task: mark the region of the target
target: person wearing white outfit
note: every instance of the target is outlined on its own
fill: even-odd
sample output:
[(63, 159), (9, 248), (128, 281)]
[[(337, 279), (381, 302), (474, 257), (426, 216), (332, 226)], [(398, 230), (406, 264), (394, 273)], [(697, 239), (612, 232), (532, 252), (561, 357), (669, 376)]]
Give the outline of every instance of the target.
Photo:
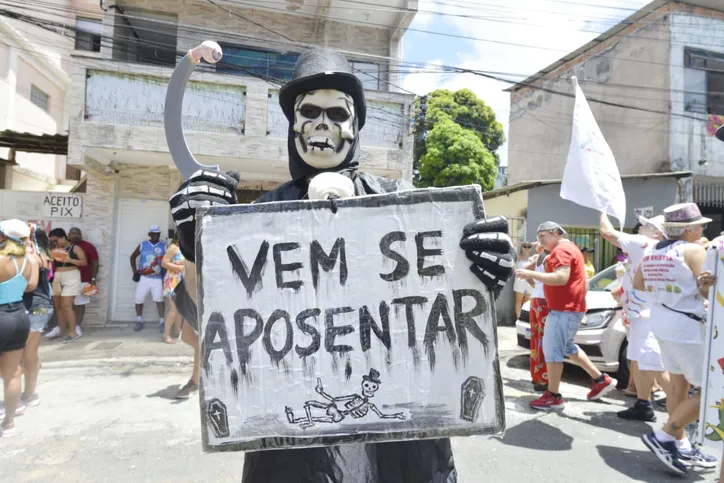
[(637, 400), (633, 406), (616, 414), (622, 419), (652, 422), (657, 420), (651, 402), (653, 382), (657, 379), (666, 393), (669, 389), (669, 377), (664, 368), (659, 344), (651, 329), (651, 311), (647, 293), (633, 289), (634, 276), (648, 248), (652, 247), (665, 238), (663, 225), (664, 217), (660, 215), (650, 219), (640, 216), (638, 234), (629, 234), (615, 230), (606, 214), (602, 212), (600, 220), (600, 233), (603, 238), (622, 250), (628, 256), (627, 261), (623, 264), (624, 272), (621, 284), (623, 290), (621, 299), (625, 316), (630, 328), (628, 338), (627, 359), (631, 361), (631, 370), (634, 375)]
[[(527, 281), (517, 278), (516, 278), (514, 283), (515, 299), (515, 304), (516, 317), (519, 318), (523, 306), (530, 298), (533, 288)], [(530, 263), (530, 260), (532, 244), (528, 242), (523, 242), (520, 247), (518, 253), (518, 258), (517, 269), (526, 269)]]
[(642, 436), (643, 443), (675, 474), (684, 476), (690, 466), (712, 468), (716, 466), (716, 460), (703, 454), (690, 443), (685, 433), (686, 426), (698, 420), (701, 393), (688, 398), (689, 386), (700, 387), (702, 379), (706, 314), (705, 301), (709, 287), (699, 283), (706, 257), (706, 249), (696, 242), (701, 238), (706, 224), (712, 220), (702, 216), (698, 206), (692, 202), (670, 206), (664, 210), (664, 229), (668, 239), (648, 248), (635, 275), (634, 288), (647, 294), (651, 303), (651, 328), (660, 346), (664, 368), (670, 373), (671, 387), (667, 396), (670, 418), (663, 428)]

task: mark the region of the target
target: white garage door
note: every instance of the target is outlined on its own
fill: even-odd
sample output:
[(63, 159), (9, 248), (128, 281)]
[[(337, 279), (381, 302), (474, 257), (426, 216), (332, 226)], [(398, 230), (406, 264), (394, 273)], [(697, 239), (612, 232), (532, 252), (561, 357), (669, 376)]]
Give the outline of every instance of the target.
[[(161, 239), (166, 241), (169, 223), (169, 206), (167, 201), (128, 199), (120, 198), (119, 203), (119, 210), (118, 223), (116, 229), (116, 245), (114, 257), (114, 289), (111, 304), (111, 321), (116, 322), (136, 322), (134, 297), (136, 286), (132, 279), (133, 273), (131, 269), (129, 258), (134, 249), (144, 240), (148, 239), (148, 230), (151, 225), (157, 225), (162, 229)], [(144, 320), (148, 322), (158, 320), (157, 312), (149, 294), (144, 309)]]

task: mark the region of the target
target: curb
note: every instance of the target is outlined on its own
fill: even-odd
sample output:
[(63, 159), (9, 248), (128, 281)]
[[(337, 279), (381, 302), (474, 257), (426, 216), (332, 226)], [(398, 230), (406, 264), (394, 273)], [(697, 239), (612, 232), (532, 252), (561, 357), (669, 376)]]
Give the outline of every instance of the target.
[(91, 368), (97, 369), (102, 368), (112, 369), (115, 368), (128, 368), (129, 366), (137, 368), (154, 367), (182, 367), (191, 366), (193, 362), (193, 357), (189, 356), (181, 356), (177, 357), (133, 357), (103, 358), (71, 360), (42, 362), (42, 369)]

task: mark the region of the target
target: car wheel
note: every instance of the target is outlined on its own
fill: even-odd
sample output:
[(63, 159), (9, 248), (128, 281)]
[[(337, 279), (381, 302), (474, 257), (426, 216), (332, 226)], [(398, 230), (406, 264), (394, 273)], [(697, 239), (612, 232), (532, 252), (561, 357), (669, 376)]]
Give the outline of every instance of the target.
[(629, 362), (627, 358), (627, 349), (628, 343), (625, 339), (619, 351), (619, 369), (615, 375), (618, 382), (617, 388), (622, 389), (627, 388), (630, 374)]

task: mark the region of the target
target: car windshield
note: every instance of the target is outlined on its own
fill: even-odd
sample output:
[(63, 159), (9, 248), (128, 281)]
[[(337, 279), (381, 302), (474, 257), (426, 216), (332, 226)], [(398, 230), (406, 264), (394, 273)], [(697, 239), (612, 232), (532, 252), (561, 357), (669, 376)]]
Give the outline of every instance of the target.
[(615, 269), (615, 264), (614, 266), (609, 267), (595, 275), (589, 281), (589, 291), (601, 292), (606, 291), (610, 291), (608, 288), (616, 278)]

